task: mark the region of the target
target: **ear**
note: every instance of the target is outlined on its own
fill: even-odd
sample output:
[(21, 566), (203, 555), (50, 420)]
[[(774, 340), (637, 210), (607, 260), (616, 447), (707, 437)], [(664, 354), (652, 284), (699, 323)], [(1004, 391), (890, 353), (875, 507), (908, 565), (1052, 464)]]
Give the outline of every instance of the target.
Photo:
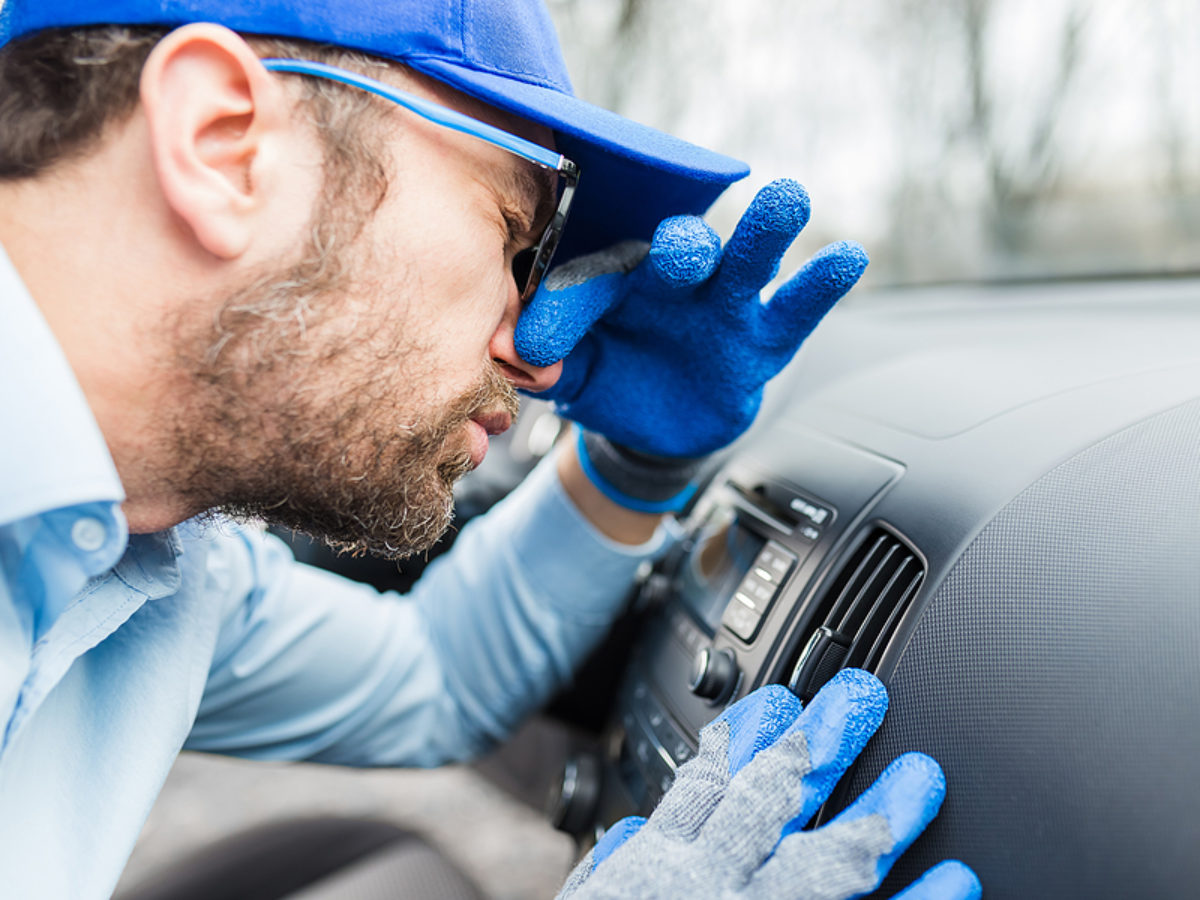
[(155, 169), (166, 202), (191, 230), (200, 246), (221, 259), (234, 259), (246, 251), (254, 234), (254, 217), (264, 204), (267, 187), (280, 168), (290, 123), (291, 101), (277, 80), (271, 77), (249, 45), (238, 34), (215, 24), (192, 24), (173, 31), (155, 46), (143, 68), (140, 85), (141, 102), (147, 120)]

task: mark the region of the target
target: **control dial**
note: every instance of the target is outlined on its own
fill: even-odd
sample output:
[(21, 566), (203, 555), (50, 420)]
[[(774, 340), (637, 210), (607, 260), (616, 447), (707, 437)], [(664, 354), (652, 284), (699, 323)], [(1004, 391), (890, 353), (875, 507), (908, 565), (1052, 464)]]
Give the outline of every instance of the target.
[(715, 650), (711, 646), (700, 650), (694, 657), (689, 687), (694, 694), (715, 703), (722, 701), (731, 694), (737, 683), (740, 672), (733, 652), (728, 649)]
[(562, 771), (560, 781), (550, 799), (547, 811), (550, 819), (555, 828), (579, 837), (593, 827), (598, 808), (602, 785), (601, 764), (595, 754), (584, 752), (569, 758)]

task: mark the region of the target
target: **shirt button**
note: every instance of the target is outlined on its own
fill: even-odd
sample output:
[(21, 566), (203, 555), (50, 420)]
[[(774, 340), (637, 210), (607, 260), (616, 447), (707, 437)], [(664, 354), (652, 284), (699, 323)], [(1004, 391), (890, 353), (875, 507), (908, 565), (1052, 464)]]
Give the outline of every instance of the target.
[(88, 517), (81, 517), (74, 522), (71, 531), (72, 542), (83, 552), (95, 552), (103, 547), (107, 539), (107, 531), (103, 523), (96, 518)]

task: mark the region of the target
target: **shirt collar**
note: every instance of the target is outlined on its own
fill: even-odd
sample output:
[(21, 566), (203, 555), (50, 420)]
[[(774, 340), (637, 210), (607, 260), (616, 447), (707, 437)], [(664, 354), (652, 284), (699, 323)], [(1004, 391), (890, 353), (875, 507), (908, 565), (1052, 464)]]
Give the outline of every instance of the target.
[(121, 502), (125, 496), (113, 461), (83, 392), (51, 330), (4, 251), (0, 248), (0, 346), (0, 421), (9, 437), (0, 443), (0, 525), (53, 509), (99, 501)]

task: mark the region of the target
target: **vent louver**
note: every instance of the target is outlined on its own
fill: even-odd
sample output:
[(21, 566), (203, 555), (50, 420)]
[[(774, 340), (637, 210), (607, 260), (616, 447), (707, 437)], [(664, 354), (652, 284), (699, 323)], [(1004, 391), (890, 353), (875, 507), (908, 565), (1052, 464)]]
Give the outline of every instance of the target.
[(877, 664), (904, 611), (918, 591), (925, 574), (924, 564), (918, 553), (890, 530), (877, 526), (860, 543), (833, 578), (818, 604), (818, 616), (813, 620), (816, 625), (794, 664), (787, 684), (805, 703), (841, 668), (851, 666), (872, 670)]

